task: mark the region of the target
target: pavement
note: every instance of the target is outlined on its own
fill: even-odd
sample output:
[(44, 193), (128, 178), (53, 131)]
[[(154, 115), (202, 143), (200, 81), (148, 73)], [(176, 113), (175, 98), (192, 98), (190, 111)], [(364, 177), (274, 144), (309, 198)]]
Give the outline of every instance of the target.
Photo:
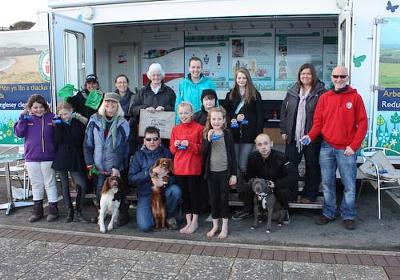
[[(240, 221), (230, 221), (230, 234), (226, 240), (210, 239), (205, 236), (211, 225), (206, 220), (207, 215), (200, 216), (200, 228), (193, 235), (184, 235), (172, 230), (163, 232), (157, 231), (146, 233), (139, 232), (135, 222), (134, 209), (130, 209), (130, 222), (126, 225), (106, 234), (100, 234), (97, 225), (80, 222), (63, 223), (66, 211), (60, 202), (60, 219), (50, 224), (44, 220), (34, 223), (28, 223), (31, 207), (15, 209), (10, 216), (4, 215), (4, 210), (0, 212), (0, 279), (195, 279), (375, 279), (400, 279), (400, 208), (388, 195), (383, 195), (383, 220), (377, 219), (376, 192), (371, 188), (365, 187), (358, 203), (357, 230), (349, 231), (343, 228), (340, 218), (333, 222), (323, 226), (315, 225), (313, 219), (321, 212), (317, 210), (292, 210), (291, 215), (291, 224), (280, 227), (274, 222), (271, 235), (266, 233), (264, 224), (254, 231), (250, 229), (251, 219)], [(85, 210), (87, 215), (95, 215), (95, 210), (88, 200)], [(0, 202), (5, 202), (4, 185), (0, 185)]]
[(129, 236), (44, 229), (16, 226), (6, 226), (0, 225), (0, 248), (1, 252), (0, 279), (157, 279), (321, 279), (369, 279), (373, 280), (388, 279), (400, 279), (400, 252), (382, 252), (326, 249), (322, 250), (302, 248), (275, 247), (226, 243), (214, 244), (210, 242), (204, 242)]

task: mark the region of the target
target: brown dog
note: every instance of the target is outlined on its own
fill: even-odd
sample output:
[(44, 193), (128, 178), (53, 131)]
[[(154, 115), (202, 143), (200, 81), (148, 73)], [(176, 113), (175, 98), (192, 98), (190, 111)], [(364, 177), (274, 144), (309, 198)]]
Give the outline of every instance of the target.
[(153, 166), (150, 171), (150, 176), (153, 180), (152, 195), (152, 212), (155, 222), (155, 228), (164, 230), (166, 227), (166, 212), (164, 190), (164, 186), (168, 184), (169, 178), (169, 174), (172, 174), (173, 170), (172, 160), (168, 158), (160, 158)]

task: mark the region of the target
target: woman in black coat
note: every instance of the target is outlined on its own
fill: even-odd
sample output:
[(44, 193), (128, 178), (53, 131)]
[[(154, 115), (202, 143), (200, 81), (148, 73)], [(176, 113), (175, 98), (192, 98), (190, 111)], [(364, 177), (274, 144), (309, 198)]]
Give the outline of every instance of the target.
[[(228, 125), (233, 136), (235, 144), (236, 156), (239, 171), (238, 174), (238, 182), (237, 186), (240, 194), (242, 192), (243, 184), (243, 175), (246, 171), (247, 159), (254, 147), (254, 140), (258, 134), (262, 132), (264, 121), (264, 114), (262, 108), (262, 101), (260, 93), (256, 89), (252, 81), (249, 71), (245, 68), (240, 68), (236, 71), (235, 78), (235, 84), (232, 90), (227, 95), (225, 101), (225, 106), (228, 118)], [(235, 214), (233, 218), (237, 218)]]
[(288, 90), (287, 94), (281, 105), (280, 127), (282, 138), (286, 143), (285, 153), (288, 159), (297, 167), (301, 160), (304, 153), (306, 169), (305, 178), (305, 186), (300, 202), (307, 203), (315, 202), (319, 191), (319, 187), (321, 180), (319, 161), (319, 156), (321, 141), (315, 141), (309, 145), (303, 146), (300, 141), (303, 136), (307, 134), (312, 127), (313, 121), (313, 117), (316, 106), (320, 96), (326, 91), (323, 83), (317, 79), (315, 68), (312, 64), (305, 63), (301, 66), (298, 73), (298, 80), (294, 86)]
[(54, 170), (58, 171), (61, 181), (65, 206), (69, 209), (65, 222), (71, 222), (74, 217), (74, 212), (69, 189), (69, 181), (68, 172), (75, 182), (77, 191), (76, 204), (76, 219), (79, 220), (83, 219), (87, 221), (89, 220), (82, 215), (82, 210), (84, 198), (86, 192), (87, 186), (83, 153), (83, 144), (85, 133), (85, 125), (80, 121), (72, 117), (72, 106), (68, 103), (61, 103), (57, 108), (59, 116), (58, 118), (54, 120), (55, 130), (55, 141), (57, 146), (56, 155), (52, 165)]

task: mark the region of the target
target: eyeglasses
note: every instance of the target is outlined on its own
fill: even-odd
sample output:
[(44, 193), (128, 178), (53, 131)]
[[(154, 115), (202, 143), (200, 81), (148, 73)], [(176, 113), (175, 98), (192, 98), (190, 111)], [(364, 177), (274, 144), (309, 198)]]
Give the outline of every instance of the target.
[(332, 75), (332, 77), (336, 79), (339, 78), (343, 79), (347, 78), (347, 75)]
[(148, 142), (152, 142), (151, 141), (155, 142), (159, 140), (159, 137), (154, 137), (152, 138), (146, 138), (144, 139)]

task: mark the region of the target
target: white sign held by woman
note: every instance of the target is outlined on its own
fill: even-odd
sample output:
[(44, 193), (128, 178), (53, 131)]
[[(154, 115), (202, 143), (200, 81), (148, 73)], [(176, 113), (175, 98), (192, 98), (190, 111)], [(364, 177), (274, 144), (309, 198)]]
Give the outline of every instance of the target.
[(146, 127), (151, 126), (157, 127), (160, 131), (160, 136), (165, 139), (169, 139), (171, 134), (172, 129), (175, 125), (175, 112), (167, 111), (161, 111), (151, 112), (142, 108), (140, 111), (139, 132), (139, 136), (142, 137), (144, 136), (144, 132)]

